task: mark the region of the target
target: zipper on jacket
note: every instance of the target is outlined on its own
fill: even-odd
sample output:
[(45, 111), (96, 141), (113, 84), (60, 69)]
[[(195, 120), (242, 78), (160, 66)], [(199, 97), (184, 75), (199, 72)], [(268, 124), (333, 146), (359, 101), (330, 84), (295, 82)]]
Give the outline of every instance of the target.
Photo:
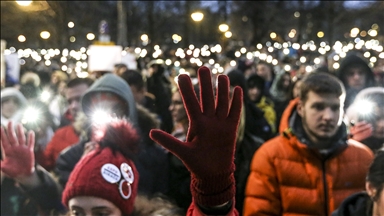
[(325, 160), (323, 160), (322, 163), (322, 172), (323, 182), (324, 198), (324, 203), (325, 215), (328, 215), (328, 208), (329, 210), (328, 201), (328, 195), (327, 182), (326, 175)]

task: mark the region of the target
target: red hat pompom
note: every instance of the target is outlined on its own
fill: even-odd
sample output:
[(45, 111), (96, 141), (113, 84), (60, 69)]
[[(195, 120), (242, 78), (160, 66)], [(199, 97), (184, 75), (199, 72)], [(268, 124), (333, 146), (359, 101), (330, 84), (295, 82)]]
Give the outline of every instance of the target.
[(119, 120), (114, 120), (109, 123), (103, 127), (99, 127), (95, 132), (94, 140), (100, 144), (100, 147), (110, 147), (113, 149), (117, 149), (126, 155), (131, 155), (138, 152), (139, 147), (140, 137), (137, 131), (132, 124), (128, 120), (124, 119), (117, 119)]

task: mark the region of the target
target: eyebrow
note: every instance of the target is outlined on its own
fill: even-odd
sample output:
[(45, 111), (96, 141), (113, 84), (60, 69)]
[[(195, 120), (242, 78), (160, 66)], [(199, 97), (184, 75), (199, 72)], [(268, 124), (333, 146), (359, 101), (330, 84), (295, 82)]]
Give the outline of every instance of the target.
[[(105, 206), (96, 206), (98, 207), (93, 207), (92, 210), (105, 209), (109, 209), (109, 207)], [(83, 209), (83, 207), (74, 205), (70, 207), (73, 207), (71, 208)]]
[(105, 206), (96, 206), (98, 207), (93, 207), (92, 210), (97, 210), (110, 209), (109, 207)]

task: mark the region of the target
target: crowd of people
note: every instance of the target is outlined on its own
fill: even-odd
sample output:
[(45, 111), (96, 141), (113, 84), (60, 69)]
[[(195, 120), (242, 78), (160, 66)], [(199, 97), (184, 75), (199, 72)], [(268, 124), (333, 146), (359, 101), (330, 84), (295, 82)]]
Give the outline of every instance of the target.
[[(245, 61), (239, 58), (237, 66), (228, 66), (223, 73), (212, 73), (209, 63), (201, 67), (190, 67), (189, 74), (176, 74), (167, 68), (163, 60), (155, 59), (141, 69), (130, 69), (127, 65), (117, 64), (114, 71), (94, 71), (95, 76), (85, 78), (71, 77), (63, 71), (52, 71), (49, 84), (42, 86), (39, 74), (33, 71), (22, 74), (19, 84), (1, 88), (1, 215), (241, 215), (384, 215), (384, 87), (362, 56), (350, 52), (336, 72), (328, 71), (326, 67), (310, 72), (284, 70), (264, 61)], [(45, 91), (52, 95), (47, 101), (43, 98)]]

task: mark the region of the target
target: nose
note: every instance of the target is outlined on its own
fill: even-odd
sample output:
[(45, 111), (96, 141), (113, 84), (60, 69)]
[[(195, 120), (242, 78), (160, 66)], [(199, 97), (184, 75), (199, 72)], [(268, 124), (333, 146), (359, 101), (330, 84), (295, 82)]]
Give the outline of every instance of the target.
[(71, 103), (69, 104), (69, 108), (72, 110), (78, 110), (80, 105), (79, 101), (75, 100), (71, 101)]
[(174, 104), (172, 102), (169, 107), (169, 111), (172, 111), (174, 107)]
[(352, 79), (359, 80), (362, 78), (363, 74), (363, 73), (359, 71), (355, 71), (357, 72), (354, 72), (352, 77), (354, 78)]
[(328, 107), (324, 110), (323, 115), (323, 119), (326, 120), (330, 121), (331, 120), (335, 118), (335, 112), (329, 107)]

